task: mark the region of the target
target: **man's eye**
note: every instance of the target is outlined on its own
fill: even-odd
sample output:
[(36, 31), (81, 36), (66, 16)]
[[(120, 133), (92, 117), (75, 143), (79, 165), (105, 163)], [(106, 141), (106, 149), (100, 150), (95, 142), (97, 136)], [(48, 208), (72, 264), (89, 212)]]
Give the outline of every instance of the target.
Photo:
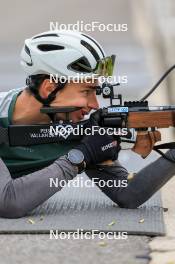
[(82, 94), (89, 95), (90, 91), (89, 90), (85, 90), (81, 92), (84, 93)]

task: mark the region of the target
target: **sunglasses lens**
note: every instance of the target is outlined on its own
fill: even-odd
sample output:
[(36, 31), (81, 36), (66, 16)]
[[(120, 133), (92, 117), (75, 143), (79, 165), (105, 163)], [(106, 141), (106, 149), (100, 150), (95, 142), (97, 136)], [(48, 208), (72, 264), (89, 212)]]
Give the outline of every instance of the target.
[(113, 72), (115, 59), (115, 55), (111, 55), (113, 56), (107, 57), (103, 59), (98, 62), (95, 70), (94, 73), (99, 75), (102, 76), (109, 77), (107, 76), (112, 76)]

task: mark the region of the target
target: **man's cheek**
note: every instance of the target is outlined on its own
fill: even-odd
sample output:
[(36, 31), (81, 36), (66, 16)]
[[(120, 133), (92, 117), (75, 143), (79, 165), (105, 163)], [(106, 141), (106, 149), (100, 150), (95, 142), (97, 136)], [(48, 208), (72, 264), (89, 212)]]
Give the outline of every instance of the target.
[(87, 101), (82, 101), (84, 100), (80, 101), (78, 101), (80, 102), (76, 105), (83, 108), (86, 107), (87, 107), (88, 104)]
[(77, 96), (77, 102), (78, 104), (87, 105), (88, 101), (88, 96), (84, 96), (82, 95), (78, 98)]

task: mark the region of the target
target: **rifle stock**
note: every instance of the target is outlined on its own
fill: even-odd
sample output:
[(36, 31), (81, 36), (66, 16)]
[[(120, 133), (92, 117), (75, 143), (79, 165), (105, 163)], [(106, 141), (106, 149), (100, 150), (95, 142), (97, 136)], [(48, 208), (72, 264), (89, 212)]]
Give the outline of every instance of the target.
[(169, 126), (175, 127), (175, 111), (143, 111), (145, 112), (139, 111), (141, 112), (129, 112), (128, 114), (127, 127), (130, 128), (146, 128), (151, 127), (162, 128), (166, 128), (171, 127)]
[(142, 158), (146, 158), (151, 152), (156, 142), (161, 141), (161, 135), (160, 131), (154, 130), (156, 131), (138, 131), (137, 134), (136, 141), (134, 146), (131, 150), (142, 156)]
[[(162, 128), (175, 127), (175, 111), (146, 111), (142, 112), (129, 112), (128, 116), (128, 120), (127, 124), (128, 128), (142, 129), (151, 127), (154, 128)], [(145, 158), (149, 155), (153, 148), (156, 142), (161, 141), (161, 134), (159, 131), (155, 130), (156, 131), (138, 131), (137, 133), (136, 142), (132, 150), (140, 155), (144, 158)]]

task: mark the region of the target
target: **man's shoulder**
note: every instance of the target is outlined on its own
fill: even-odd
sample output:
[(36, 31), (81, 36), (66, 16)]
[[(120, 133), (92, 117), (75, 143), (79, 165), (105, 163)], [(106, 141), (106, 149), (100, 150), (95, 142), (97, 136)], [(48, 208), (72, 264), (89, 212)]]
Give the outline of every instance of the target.
[(16, 88), (18, 89), (13, 89), (7, 92), (0, 92), (0, 118), (4, 118), (8, 116), (8, 113), (9, 107), (14, 96), (24, 89), (25, 88)]

